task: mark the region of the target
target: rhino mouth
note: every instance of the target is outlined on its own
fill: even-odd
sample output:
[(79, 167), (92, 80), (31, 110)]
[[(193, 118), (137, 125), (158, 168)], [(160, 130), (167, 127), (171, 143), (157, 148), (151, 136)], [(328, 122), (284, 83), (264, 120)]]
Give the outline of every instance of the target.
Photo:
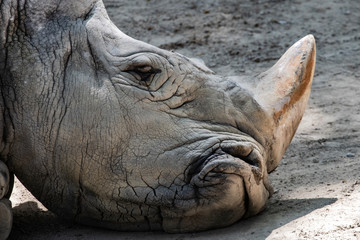
[(189, 172), (191, 176), (191, 181), (196, 185), (202, 182), (211, 184), (213, 182), (208, 180), (209, 176), (214, 173), (231, 174), (239, 175), (240, 177), (244, 178), (252, 176), (257, 184), (265, 180), (266, 189), (272, 194), (272, 189), (267, 178), (267, 172), (265, 160), (261, 153), (261, 150), (253, 144), (228, 140), (226, 140), (221, 142), (217, 148), (206, 157), (199, 160), (195, 166), (193, 166), (193, 170)]
[[(194, 185), (201, 188), (215, 185), (221, 183), (224, 179), (224, 177), (219, 177), (219, 175), (225, 176), (231, 174), (237, 175), (244, 182), (246, 194), (250, 202), (252, 199), (252, 189), (259, 187), (263, 187), (268, 193), (269, 198), (273, 193), (273, 189), (270, 184), (268, 177), (265, 160), (261, 154), (259, 149), (254, 148), (248, 144), (244, 145), (238, 145), (234, 147), (223, 146), (223, 145), (202, 162), (198, 169), (197, 174), (193, 175), (191, 182)], [(257, 198), (259, 197), (255, 196), (253, 197)]]
[(197, 175), (197, 179), (207, 182), (207, 178), (209, 174), (213, 173), (234, 174), (244, 177), (250, 174), (253, 174), (255, 179), (258, 184), (262, 178), (262, 172), (263, 164), (261, 160), (255, 155), (257, 155), (254, 150), (248, 156), (244, 157), (239, 157), (223, 152), (217, 153), (211, 156), (204, 162), (201, 170)]
[[(242, 218), (249, 217), (255, 215), (264, 209), (267, 200), (273, 192), (268, 179), (268, 175), (264, 158), (261, 153), (261, 150), (255, 147), (251, 144), (230, 142), (222, 142), (218, 148), (205, 159), (199, 163), (194, 172), (190, 181), (190, 185), (194, 188), (197, 201), (195, 205), (175, 217), (167, 212), (177, 211), (172, 208), (162, 212), (164, 220), (163, 227), (166, 231), (171, 232), (175, 231), (180, 226), (185, 231), (204, 230), (216, 227), (226, 226), (235, 222)], [(221, 223), (218, 222), (221, 218)]]

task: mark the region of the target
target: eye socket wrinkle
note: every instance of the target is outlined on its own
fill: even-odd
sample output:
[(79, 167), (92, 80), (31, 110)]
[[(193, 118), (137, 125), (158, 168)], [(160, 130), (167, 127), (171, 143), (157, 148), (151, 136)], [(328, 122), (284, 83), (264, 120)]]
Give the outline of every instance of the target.
[(156, 69), (149, 65), (141, 65), (139, 66), (135, 66), (135, 67), (125, 71), (125, 72), (129, 73), (135, 77), (140, 83), (146, 83), (147, 85), (150, 84), (155, 74), (161, 73), (161, 71), (160, 69)]

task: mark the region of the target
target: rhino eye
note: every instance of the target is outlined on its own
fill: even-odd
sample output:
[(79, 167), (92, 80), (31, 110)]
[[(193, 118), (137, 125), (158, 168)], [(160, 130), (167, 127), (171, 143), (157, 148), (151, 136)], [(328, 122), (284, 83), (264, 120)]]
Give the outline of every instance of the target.
[(141, 65), (139, 66), (135, 66), (132, 68), (126, 71), (127, 72), (134, 76), (139, 83), (142, 84), (149, 85), (156, 74), (161, 72), (161, 70), (160, 69), (156, 69), (149, 65)]

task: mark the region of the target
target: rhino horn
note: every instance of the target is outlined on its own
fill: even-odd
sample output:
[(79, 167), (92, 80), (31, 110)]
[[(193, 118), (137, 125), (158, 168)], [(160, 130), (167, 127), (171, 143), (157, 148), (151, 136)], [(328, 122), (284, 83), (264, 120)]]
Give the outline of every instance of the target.
[(309, 97), (315, 66), (316, 51), (315, 40), (312, 35), (308, 35), (297, 42), (291, 47), (287, 51), (273, 67), (258, 76), (258, 81), (254, 91), (256, 100), (262, 107), (272, 118), (274, 122), (271, 135), (273, 139), (270, 142), (270, 151), (271, 155), (267, 164), (269, 172), (276, 168), (280, 161), (286, 149), (290, 143), (301, 120)]

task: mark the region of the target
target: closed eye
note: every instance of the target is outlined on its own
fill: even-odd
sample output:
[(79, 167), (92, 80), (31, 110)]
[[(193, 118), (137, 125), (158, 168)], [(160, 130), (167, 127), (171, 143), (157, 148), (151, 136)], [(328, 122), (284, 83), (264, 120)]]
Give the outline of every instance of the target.
[(148, 86), (149, 86), (155, 74), (160, 73), (161, 71), (160, 69), (156, 69), (149, 65), (138, 65), (140, 66), (135, 66), (125, 71), (129, 73), (135, 77), (137, 81), (139, 81), (140, 84), (144, 84)]

